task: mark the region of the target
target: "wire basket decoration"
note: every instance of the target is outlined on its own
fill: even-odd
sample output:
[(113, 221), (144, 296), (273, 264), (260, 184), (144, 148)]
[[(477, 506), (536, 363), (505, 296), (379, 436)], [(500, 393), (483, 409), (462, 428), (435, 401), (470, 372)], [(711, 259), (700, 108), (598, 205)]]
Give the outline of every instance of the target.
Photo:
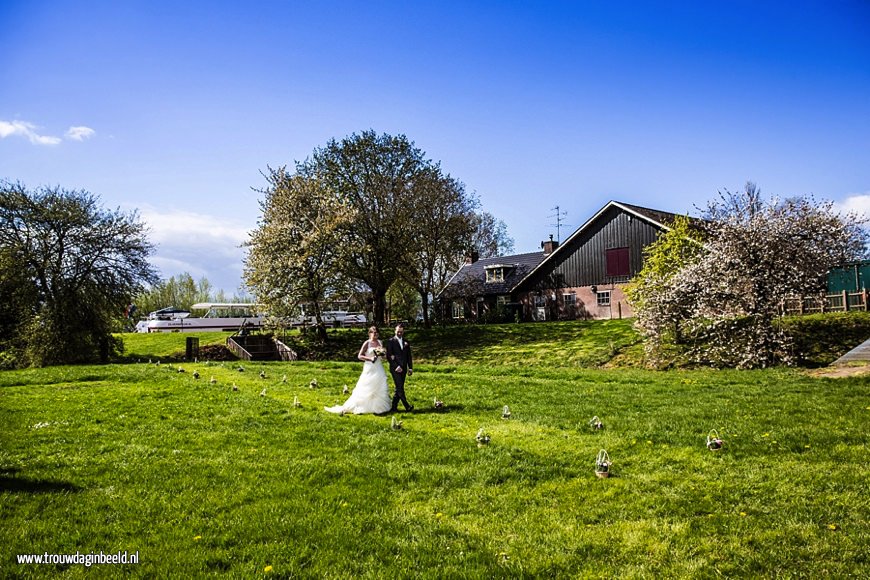
[(298, 398), (298, 395), (294, 395), (293, 406), (294, 408), (298, 408), (301, 407), (301, 404)]
[(510, 409), (508, 405), (504, 405), (503, 409), (502, 418), (505, 419), (510, 419), (511, 415), (511, 413)]
[(489, 444), (491, 438), (482, 427), (476, 435), (476, 439), (478, 447), (483, 447)]
[(718, 451), (722, 449), (724, 445), (724, 441), (720, 438), (718, 433), (715, 429), (711, 429), (707, 436), (706, 441), (707, 448), (711, 451)]
[(601, 430), (605, 427), (598, 416), (593, 416), (593, 417), (589, 422), (589, 426), (594, 430)]
[(435, 409), (439, 411), (443, 410), (445, 406), (444, 402), (441, 400), (436, 396), (434, 399), (434, 403), (433, 404)]
[(395, 416), (393, 416), (391, 422), (391, 429), (394, 430), (400, 430), (403, 428), (402, 425), (402, 421), (398, 421)]
[(595, 473), (598, 478), (606, 478), (610, 476), (610, 470), (612, 463), (605, 449), (601, 449), (597, 455), (595, 467)]

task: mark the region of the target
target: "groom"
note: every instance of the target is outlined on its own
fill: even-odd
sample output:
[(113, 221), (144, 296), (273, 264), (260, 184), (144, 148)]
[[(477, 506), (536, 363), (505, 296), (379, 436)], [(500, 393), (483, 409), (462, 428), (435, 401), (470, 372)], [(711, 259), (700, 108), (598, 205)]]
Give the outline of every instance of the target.
[(400, 400), (407, 411), (414, 411), (414, 406), (409, 404), (405, 396), (404, 387), (406, 376), (413, 374), (411, 348), (409, 343), (403, 338), (404, 332), (404, 325), (400, 322), (395, 328), (395, 336), (387, 341), (386, 350), (390, 370), (395, 386), (395, 393), (392, 399), (392, 412), (397, 412)]

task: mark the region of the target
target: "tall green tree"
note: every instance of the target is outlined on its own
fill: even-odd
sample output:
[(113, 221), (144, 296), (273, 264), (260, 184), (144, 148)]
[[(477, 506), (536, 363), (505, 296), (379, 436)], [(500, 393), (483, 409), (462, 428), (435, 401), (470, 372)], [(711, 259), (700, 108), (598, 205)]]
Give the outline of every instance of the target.
[[(127, 304), (148, 284), (158, 279), (147, 259), (153, 248), (146, 236), (146, 228), (136, 214), (104, 209), (98, 198), (89, 192), (65, 190), (59, 187), (44, 187), (29, 191), (21, 183), (1, 182), (0, 187), (0, 253), (4, 274), (0, 279), (3, 296), (15, 296), (14, 312), (5, 312), (5, 326), (12, 334), (3, 336), (4, 347), (15, 351), (19, 364), (40, 366), (54, 364), (107, 360), (113, 343), (111, 333), (114, 321), (121, 317)], [(15, 316), (16, 322), (9, 322), (10, 313)], [(33, 291), (25, 290), (28, 283)]]
[(432, 163), (424, 158), (423, 152), (404, 136), (379, 135), (372, 131), (365, 131), (340, 140), (330, 140), (325, 147), (316, 149), (310, 159), (297, 165), (297, 173), (320, 184), (335, 197), (347, 214), (336, 225), (340, 242), (334, 249), (342, 254), (342, 269), (345, 274), (366, 284), (372, 292), (375, 323), (385, 323), (386, 292), (398, 278), (405, 263), (404, 253), (413, 251), (415, 243), (411, 222), (415, 219), (414, 202), (426, 185)]
[[(478, 253), (478, 258), (487, 258), (510, 254), (514, 251), (514, 241), (508, 234), (506, 224), (488, 212), (482, 211), (475, 213), (472, 219), (474, 229), (470, 246)], [(464, 259), (465, 255), (459, 256)]]
[(266, 196), (261, 203), (262, 216), (256, 230), (252, 232), (248, 242), (244, 273), (246, 284), (273, 316), (288, 316), (296, 314), (302, 305), (306, 305), (306, 314), (315, 316), (318, 335), (324, 341), (327, 333), (322, 318), (322, 305), (328, 296), (348, 286), (341, 260), (348, 254), (343, 251), (343, 236), (351, 210), (315, 176), (298, 174), (291, 175), (283, 168), (269, 169), (266, 175), (268, 186), (261, 192)]
[(431, 326), (430, 314), (431, 298), (446, 282), (448, 275), (458, 267), (457, 262), (468, 250), (472, 243), (476, 225), (475, 200), (466, 194), (463, 184), (448, 175), (442, 175), (439, 167), (432, 167), (420, 176), (412, 213), (413, 218), (408, 225), (414, 236), (414, 244), (402, 254), (403, 265), (400, 275), (404, 283), (414, 288), (419, 296), (424, 325)]
[(211, 282), (205, 276), (196, 281), (189, 272), (183, 272), (155, 284), (136, 297), (135, 304), (140, 315), (146, 315), (150, 312), (166, 307), (172, 306), (182, 309), (189, 310), (193, 304), (207, 302), (224, 302), (229, 301), (222, 289), (216, 292)]

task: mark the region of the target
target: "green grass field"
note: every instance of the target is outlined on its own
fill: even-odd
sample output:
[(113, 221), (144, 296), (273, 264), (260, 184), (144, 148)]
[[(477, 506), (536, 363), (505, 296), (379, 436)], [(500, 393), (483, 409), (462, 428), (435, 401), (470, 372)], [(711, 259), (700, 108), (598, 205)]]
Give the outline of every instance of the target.
[[(342, 385), (353, 387), (361, 366), (357, 362), (247, 363), (242, 373), (234, 363), (169, 364), (134, 363), (1, 372), (0, 386), (0, 577), (198, 577), (221, 572), (236, 577), (643, 577), (866, 577), (870, 564), (870, 465), (867, 446), (870, 423), (870, 378), (818, 379), (796, 370), (663, 372), (582, 368), (607, 362), (599, 343), (606, 340), (608, 354), (635, 343), (604, 326), (580, 324), (562, 331), (576, 334), (570, 347), (550, 348), (545, 325), (520, 325), (510, 329), (470, 327), (409, 334), (417, 349), (416, 372), (406, 388), (418, 412), (398, 415), (404, 429), (392, 431), (390, 417), (329, 415), (322, 408), (342, 401)], [(139, 565), (17, 565), (15, 554), (95, 552), (139, 551)], [(184, 335), (131, 337), (126, 359), (167, 357), (184, 349)], [(603, 447), (614, 461), (612, 478), (600, 479), (594, 475), (594, 457)], [(726, 447), (713, 453), (704, 446), (709, 429), (717, 429)], [(483, 427), (493, 439), (480, 449), (474, 436)], [(606, 427), (594, 432), (587, 423), (596, 414)], [(444, 413), (431, 408), (435, 395), (448, 405)], [(340, 338), (356, 345), (362, 330)], [(505, 404), (513, 410), (510, 420), (500, 418)]]

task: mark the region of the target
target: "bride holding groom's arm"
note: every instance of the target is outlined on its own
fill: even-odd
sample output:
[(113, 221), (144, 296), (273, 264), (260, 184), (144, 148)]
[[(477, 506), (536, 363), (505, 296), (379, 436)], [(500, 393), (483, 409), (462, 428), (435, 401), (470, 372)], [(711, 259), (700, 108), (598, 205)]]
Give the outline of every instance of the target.
[(377, 364), (377, 360), (385, 353), (383, 346), (379, 339), (378, 329), (373, 326), (369, 328), (369, 339), (363, 343), (357, 358), (365, 363), (356, 385), (347, 401), (342, 405), (331, 407), (324, 407), (327, 411), (340, 414), (386, 413), (391, 407), (391, 402), (386, 373), (382, 364)]

